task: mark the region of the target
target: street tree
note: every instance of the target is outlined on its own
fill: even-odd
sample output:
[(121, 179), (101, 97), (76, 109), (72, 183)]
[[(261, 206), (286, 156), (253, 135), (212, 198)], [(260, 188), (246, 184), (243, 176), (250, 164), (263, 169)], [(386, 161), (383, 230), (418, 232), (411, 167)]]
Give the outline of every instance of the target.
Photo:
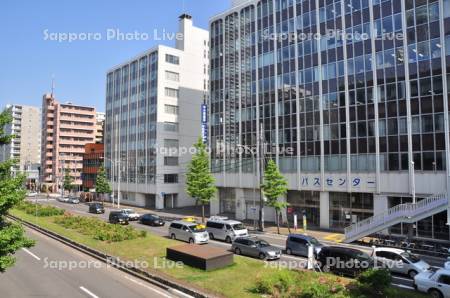
[(111, 194), (112, 192), (112, 190), (109, 182), (106, 176), (106, 174), (105, 170), (103, 166), (101, 166), (98, 171), (96, 179), (95, 186), (96, 193), (101, 194), (102, 196), (106, 194)]
[(70, 169), (66, 168), (64, 171), (63, 188), (65, 190), (69, 191), (70, 194), (75, 187), (74, 183), (74, 179), (70, 174)]
[(186, 177), (187, 193), (201, 204), (202, 208), (202, 223), (205, 223), (205, 204), (208, 204), (214, 197), (217, 190), (215, 183), (215, 179), (211, 173), (210, 169), (209, 156), (206, 147), (201, 138), (194, 145), (196, 152), (193, 156), (191, 161), (188, 166), (188, 170)]
[(263, 184), (261, 185), (264, 194), (267, 199), (265, 205), (271, 207), (275, 209), (278, 234), (280, 234), (280, 229), (279, 216), (282, 210), (288, 207), (289, 203), (278, 200), (283, 196), (287, 194), (287, 180), (281, 174), (276, 164), (273, 160), (269, 160), (265, 170)]
[[(22, 247), (30, 247), (34, 245), (35, 242), (25, 237), (24, 230), (21, 225), (8, 221), (5, 216), (6, 216), (9, 210), (18, 204), (25, 198), (26, 190), (24, 189), (25, 175), (19, 175), (13, 176), (11, 170), (12, 166), (16, 164), (16, 160), (10, 160), (0, 163), (0, 272), (5, 272), (7, 268), (13, 266), (15, 262), (14, 253)], [(0, 146), (10, 143), (14, 135), (6, 135), (5, 128), (7, 124), (11, 123), (12, 119), (10, 115), (7, 111), (3, 111), (0, 115)]]

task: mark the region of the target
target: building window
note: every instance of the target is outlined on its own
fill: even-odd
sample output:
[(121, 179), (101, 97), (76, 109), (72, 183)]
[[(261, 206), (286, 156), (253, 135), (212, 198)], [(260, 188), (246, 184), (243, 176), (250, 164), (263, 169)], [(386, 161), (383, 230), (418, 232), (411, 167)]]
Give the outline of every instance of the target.
[(174, 105), (165, 105), (165, 113), (169, 114), (178, 115), (178, 106)]
[(178, 132), (179, 127), (178, 124), (179, 123), (173, 122), (164, 122), (164, 131), (173, 132)]
[(178, 140), (176, 139), (164, 139), (164, 147), (167, 148), (178, 148), (179, 144)]
[(179, 96), (179, 90), (177, 89), (169, 88), (165, 88), (165, 96), (174, 98), (178, 98)]
[(166, 62), (169, 63), (177, 65), (179, 65), (179, 57), (173, 55), (167, 54), (166, 55)]
[(178, 183), (178, 174), (164, 174), (164, 183)]
[(178, 157), (164, 157), (164, 165), (167, 166), (178, 166), (179, 162)]
[(166, 76), (166, 79), (172, 81), (179, 82), (179, 73), (168, 71), (165, 72)]

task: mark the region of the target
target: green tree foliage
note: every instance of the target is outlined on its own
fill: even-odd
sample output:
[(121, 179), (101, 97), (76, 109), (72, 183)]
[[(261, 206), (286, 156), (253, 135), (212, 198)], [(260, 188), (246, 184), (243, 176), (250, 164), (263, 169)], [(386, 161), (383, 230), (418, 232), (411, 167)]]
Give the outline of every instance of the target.
[(280, 234), (279, 223), (279, 218), (280, 212), (288, 206), (288, 203), (280, 201), (279, 202), (279, 198), (283, 196), (287, 193), (287, 181), (281, 174), (276, 164), (273, 160), (269, 160), (264, 175), (264, 180), (261, 186), (265, 195), (267, 199), (266, 206), (273, 207), (276, 213), (276, 221), (278, 232)]
[(202, 207), (202, 221), (204, 224), (205, 214), (205, 204), (208, 204), (214, 197), (216, 191), (215, 180), (210, 171), (209, 156), (206, 147), (201, 138), (194, 145), (196, 152), (193, 156), (191, 161), (188, 167), (188, 171), (186, 177), (187, 193), (201, 203)]
[(75, 188), (74, 182), (74, 178), (70, 175), (70, 171), (69, 169), (65, 169), (64, 171), (64, 175), (63, 186), (64, 190), (66, 190), (70, 192)]
[(96, 192), (100, 194), (110, 194), (112, 191), (110, 184), (106, 176), (106, 174), (105, 170), (103, 166), (101, 166), (98, 171), (95, 184)]
[[(19, 249), (23, 247), (30, 247), (34, 245), (35, 242), (25, 237), (24, 230), (20, 225), (7, 221), (5, 217), (9, 209), (20, 203), (25, 198), (26, 192), (23, 186), (26, 178), (22, 175), (12, 176), (11, 167), (17, 162), (12, 160), (0, 163), (0, 272), (5, 272), (7, 268), (13, 266), (15, 262), (14, 253)], [(5, 127), (12, 119), (9, 113), (5, 111), (0, 114), (0, 146), (9, 143), (13, 137), (13, 136), (5, 134)]]

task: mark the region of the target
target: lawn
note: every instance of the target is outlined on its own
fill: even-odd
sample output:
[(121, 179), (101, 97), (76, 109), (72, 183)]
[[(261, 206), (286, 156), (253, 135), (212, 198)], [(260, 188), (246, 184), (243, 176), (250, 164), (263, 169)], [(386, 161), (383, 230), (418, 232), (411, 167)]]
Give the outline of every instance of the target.
[[(114, 242), (99, 241), (71, 229), (67, 229), (53, 222), (56, 216), (46, 217), (36, 217), (19, 210), (15, 209), (10, 211), (10, 214), (71, 239), (77, 242), (127, 261), (145, 261), (149, 266), (148, 270), (157, 272), (171, 279), (175, 279), (189, 285), (206, 290), (206, 292), (225, 297), (261, 297), (249, 290), (254, 287), (257, 280), (272, 276), (279, 269), (268, 268), (259, 260), (238, 256), (234, 257), (235, 264), (225, 268), (207, 272), (187, 266), (178, 267), (165, 265), (166, 248), (172, 246), (181, 244), (180, 242), (149, 233), (143, 238)], [(281, 269), (285, 274), (295, 276), (300, 282), (295, 286), (300, 288), (307, 287), (321, 279), (329, 283), (348, 284), (351, 280), (337, 277), (333, 275), (316, 273), (307, 271), (297, 272)], [(418, 297), (426, 297), (415, 292), (399, 289), (395, 289), (395, 296)]]

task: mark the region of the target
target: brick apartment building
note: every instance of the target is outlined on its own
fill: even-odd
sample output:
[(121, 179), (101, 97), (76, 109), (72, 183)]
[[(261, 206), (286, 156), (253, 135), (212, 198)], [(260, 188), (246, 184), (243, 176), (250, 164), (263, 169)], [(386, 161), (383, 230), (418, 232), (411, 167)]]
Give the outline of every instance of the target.
[(88, 191), (91, 189), (95, 188), (95, 184), (97, 175), (99, 169), (103, 163), (104, 155), (104, 145), (98, 143), (94, 144), (85, 144), (85, 152), (83, 156), (82, 184), (83, 191)]

